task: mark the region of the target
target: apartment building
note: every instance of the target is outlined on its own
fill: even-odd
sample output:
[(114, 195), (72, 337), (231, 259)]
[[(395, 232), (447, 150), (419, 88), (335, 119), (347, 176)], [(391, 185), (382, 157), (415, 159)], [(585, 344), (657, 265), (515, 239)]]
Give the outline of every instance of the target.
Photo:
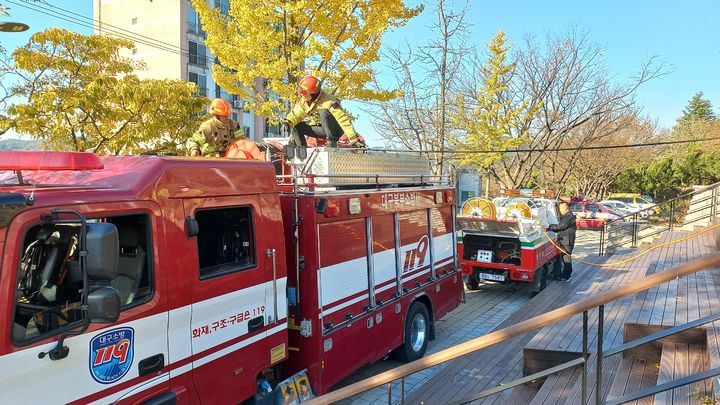
[[(218, 97), (228, 100), (234, 108), (233, 117), (242, 127), (247, 137), (256, 140), (271, 136), (278, 136), (278, 127), (269, 125), (265, 119), (244, 108), (247, 101), (229, 93), (213, 81), (211, 71), (214, 58), (204, 43), (206, 36), (198, 15), (188, 0), (93, 0), (93, 9), (94, 19), (100, 23), (94, 32), (97, 34), (130, 37), (134, 38), (136, 49), (124, 56), (143, 61), (148, 69), (136, 73), (142, 78), (171, 79), (180, 79), (196, 83), (201, 94), (211, 99)], [(229, 8), (229, 0), (206, 0), (212, 5), (227, 13)]]

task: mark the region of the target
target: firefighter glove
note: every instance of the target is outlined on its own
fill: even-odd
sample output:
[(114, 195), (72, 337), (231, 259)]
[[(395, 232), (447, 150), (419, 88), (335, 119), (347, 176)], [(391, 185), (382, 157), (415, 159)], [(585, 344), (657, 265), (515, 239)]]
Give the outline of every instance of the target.
[(354, 148), (362, 149), (366, 149), (367, 147), (367, 146), (363, 141), (359, 139), (356, 139), (352, 141), (351, 146)]

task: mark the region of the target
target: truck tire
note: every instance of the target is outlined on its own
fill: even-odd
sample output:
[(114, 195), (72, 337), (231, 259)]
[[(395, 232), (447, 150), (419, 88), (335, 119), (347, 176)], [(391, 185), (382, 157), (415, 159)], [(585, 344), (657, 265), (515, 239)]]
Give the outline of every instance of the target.
[(530, 296), (533, 297), (539, 293), (546, 288), (548, 269), (548, 265), (546, 264), (540, 268), (536, 270), (536, 278), (531, 288), (530, 292)]
[(467, 289), (473, 291), (478, 290), (479, 288), (479, 282), (477, 276), (478, 275), (472, 274), (470, 275), (469, 275), (466, 283), (465, 284)]
[(419, 302), (414, 302), (409, 309), (405, 324), (405, 335), (404, 343), (393, 352), (393, 357), (400, 361), (406, 363), (422, 358), (426, 350), (430, 336), (430, 319), (427, 307), (423, 304)]

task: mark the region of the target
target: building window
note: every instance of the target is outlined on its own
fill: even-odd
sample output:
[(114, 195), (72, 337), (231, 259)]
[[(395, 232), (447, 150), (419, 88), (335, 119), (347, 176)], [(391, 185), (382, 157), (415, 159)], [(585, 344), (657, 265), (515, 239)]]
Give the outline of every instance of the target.
[(248, 126), (243, 126), (243, 131), (246, 138), (250, 138), (250, 127)]
[(205, 46), (196, 42), (192, 41), (188, 41), (189, 59), (189, 63), (194, 65), (203, 67), (207, 67), (207, 51)]
[(273, 125), (271, 125), (268, 119), (265, 119), (264, 125), (265, 129), (264, 133), (264, 137), (278, 137), (280, 134), (280, 128), (279, 124)]
[(233, 111), (232, 116), (231, 118), (235, 121), (237, 122), (238, 118), (238, 115), (235, 111), (234, 113)]
[(244, 270), (255, 267), (255, 251), (252, 212), (251, 206), (218, 209), (202, 210), (196, 213), (199, 231), (197, 238), (200, 278), (203, 279)]
[(217, 98), (221, 98), (231, 103), (231, 105), (234, 105), (233, 100), (234, 102), (233, 96), (231, 95), (223, 88), (220, 85), (216, 84), (215, 89), (215, 97)]
[(193, 82), (197, 85), (199, 89), (198, 94), (202, 96), (207, 96), (208, 92), (207, 85), (207, 76), (198, 74), (197, 73), (189, 72), (188, 79), (189, 82)]
[(132, 18), (131, 22), (134, 26), (137, 22), (137, 18), (135, 17), (136, 18)]
[(189, 5), (187, 18), (188, 32), (202, 36), (205, 36), (206, 34), (203, 29), (200, 17), (194, 8), (190, 5)]
[(215, 3), (215, 7), (220, 9), (221, 13), (228, 15), (229, 13), (229, 1), (227, 0), (216, 0)]
[(188, 27), (188, 32), (193, 33), (197, 33), (198, 31), (198, 26), (197, 22), (198, 20), (198, 15), (195, 9), (190, 4), (188, 11), (187, 21)]

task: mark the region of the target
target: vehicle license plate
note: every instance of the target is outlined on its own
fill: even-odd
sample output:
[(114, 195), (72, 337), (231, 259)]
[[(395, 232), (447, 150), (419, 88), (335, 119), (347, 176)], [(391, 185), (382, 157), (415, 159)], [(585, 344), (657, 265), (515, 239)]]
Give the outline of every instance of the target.
[(505, 281), (505, 276), (501, 275), (492, 274), (484, 273), (478, 273), (478, 277), (485, 280), (500, 281)]

